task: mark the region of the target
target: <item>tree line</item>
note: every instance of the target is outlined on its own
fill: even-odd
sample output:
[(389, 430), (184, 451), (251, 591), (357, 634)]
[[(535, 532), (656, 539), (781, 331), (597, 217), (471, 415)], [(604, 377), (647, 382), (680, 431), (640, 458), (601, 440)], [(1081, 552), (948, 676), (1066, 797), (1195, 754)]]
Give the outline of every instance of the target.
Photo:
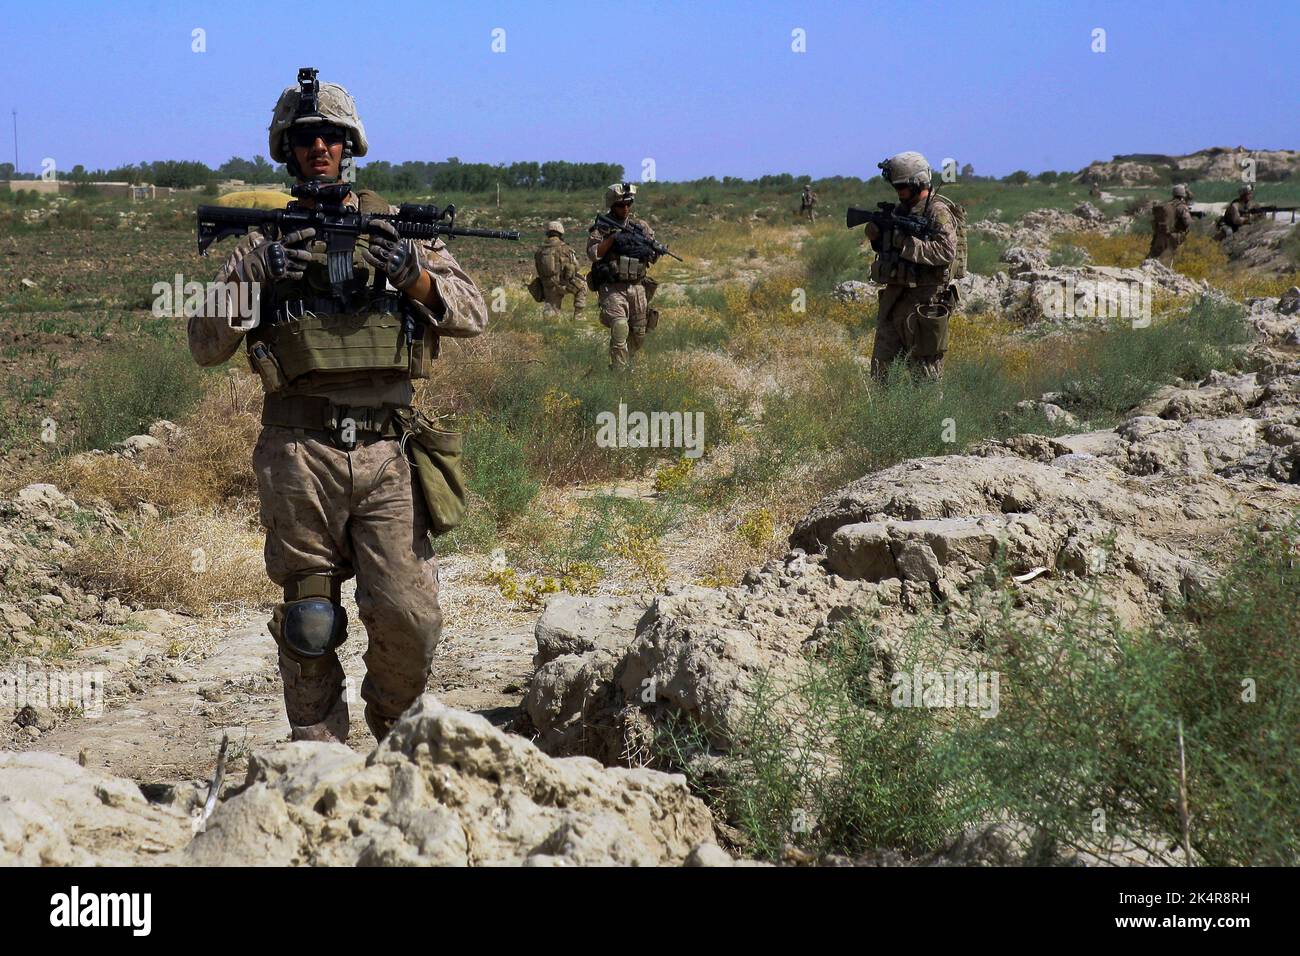
[[(555, 161), (502, 164), (468, 163), (452, 157), (440, 162), (408, 161), (396, 164), (381, 160), (358, 165), (357, 185), (381, 192), (487, 192), (496, 188), (571, 191), (600, 189), (625, 177), (622, 164)], [(272, 164), (259, 154), (251, 160), (235, 156), (214, 169), (199, 161), (162, 160), (87, 171), (80, 163), (69, 171), (57, 170), (58, 178), (78, 182), (125, 182), (177, 188), (203, 187), (229, 178), (252, 184), (293, 183), (293, 178), (282, 164)], [(793, 188), (813, 181), (813, 177), (780, 172), (751, 179), (729, 176), (700, 178), (685, 185), (716, 186), (748, 185), (763, 188)], [(969, 162), (961, 168), (960, 180), (994, 182), (1021, 185), (1034, 181), (1047, 184), (1072, 180), (1078, 173), (1046, 171), (1033, 175), (1021, 169), (1002, 177), (978, 176)], [(33, 180), (41, 174), (16, 172), (12, 163), (0, 163), (0, 179)], [(856, 177), (830, 176), (816, 180), (824, 185), (850, 180), (859, 181)]]

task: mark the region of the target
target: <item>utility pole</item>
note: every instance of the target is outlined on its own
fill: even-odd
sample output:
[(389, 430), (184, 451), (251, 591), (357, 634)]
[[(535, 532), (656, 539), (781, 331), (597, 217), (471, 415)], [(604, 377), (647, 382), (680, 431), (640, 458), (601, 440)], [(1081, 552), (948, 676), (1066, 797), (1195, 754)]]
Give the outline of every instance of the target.
[(18, 141), (17, 134), (16, 109), (11, 110), (13, 118), (14, 146), (14, 171), (16, 176), (18, 169)]

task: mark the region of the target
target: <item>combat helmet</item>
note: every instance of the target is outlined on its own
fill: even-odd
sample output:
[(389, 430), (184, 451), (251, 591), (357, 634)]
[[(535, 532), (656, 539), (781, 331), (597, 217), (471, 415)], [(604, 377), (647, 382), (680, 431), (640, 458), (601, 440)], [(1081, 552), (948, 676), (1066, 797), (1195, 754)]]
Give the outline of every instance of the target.
[(1189, 198), (1189, 193), (1187, 187), (1182, 184), (1177, 184), (1172, 187), (1172, 196), (1175, 198)]
[(931, 183), (932, 170), (927, 160), (921, 153), (914, 151), (904, 151), (877, 164), (882, 171), (882, 177), (895, 186), (904, 184), (927, 188)]
[(368, 150), (368, 141), (353, 98), (343, 86), (331, 83), (319, 83), (316, 78), (318, 70), (306, 66), (298, 71), (298, 85), (286, 88), (277, 100), (269, 130), (268, 142), (270, 155), (274, 161), (285, 163), (291, 174), (300, 176), (287, 133), (293, 127), (302, 125), (331, 124), (344, 128), (349, 135), (344, 150), (340, 173), (345, 181), (355, 180), (354, 157), (364, 156)]
[(546, 233), (556, 233), (562, 236), (566, 233), (562, 222), (557, 220), (546, 222), (545, 229)]
[(634, 201), (637, 188), (635, 184), (627, 182), (610, 184), (605, 193), (605, 204), (608, 209), (621, 200)]

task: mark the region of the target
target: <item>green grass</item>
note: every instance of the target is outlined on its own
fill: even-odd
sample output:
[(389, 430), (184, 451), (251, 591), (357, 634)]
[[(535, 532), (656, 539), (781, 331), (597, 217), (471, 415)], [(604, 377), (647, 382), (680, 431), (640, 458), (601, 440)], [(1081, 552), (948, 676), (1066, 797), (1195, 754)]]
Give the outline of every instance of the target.
[(968, 250), (968, 272), (981, 275), (990, 276), (1005, 269), (1000, 259), (1007, 247), (1006, 243), (979, 230), (970, 229), (967, 234)]

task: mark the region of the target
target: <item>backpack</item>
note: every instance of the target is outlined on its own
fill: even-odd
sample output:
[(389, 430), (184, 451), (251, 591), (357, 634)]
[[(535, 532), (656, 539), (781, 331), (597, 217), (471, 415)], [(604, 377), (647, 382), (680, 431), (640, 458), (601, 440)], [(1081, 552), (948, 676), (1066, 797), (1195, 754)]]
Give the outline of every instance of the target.
[(956, 236), (954, 258), (950, 268), (950, 280), (959, 279), (967, 275), (968, 251), (966, 210), (960, 204), (937, 192), (933, 196), (947, 207), (953, 217)]
[(565, 263), (565, 258), (559, 243), (548, 243), (536, 251), (535, 260), (538, 275), (545, 280), (559, 280)]
[(1172, 227), (1176, 220), (1178, 201), (1173, 199), (1162, 203), (1154, 205), (1152, 209), (1153, 221), (1153, 233), (1160, 235), (1172, 233)]

